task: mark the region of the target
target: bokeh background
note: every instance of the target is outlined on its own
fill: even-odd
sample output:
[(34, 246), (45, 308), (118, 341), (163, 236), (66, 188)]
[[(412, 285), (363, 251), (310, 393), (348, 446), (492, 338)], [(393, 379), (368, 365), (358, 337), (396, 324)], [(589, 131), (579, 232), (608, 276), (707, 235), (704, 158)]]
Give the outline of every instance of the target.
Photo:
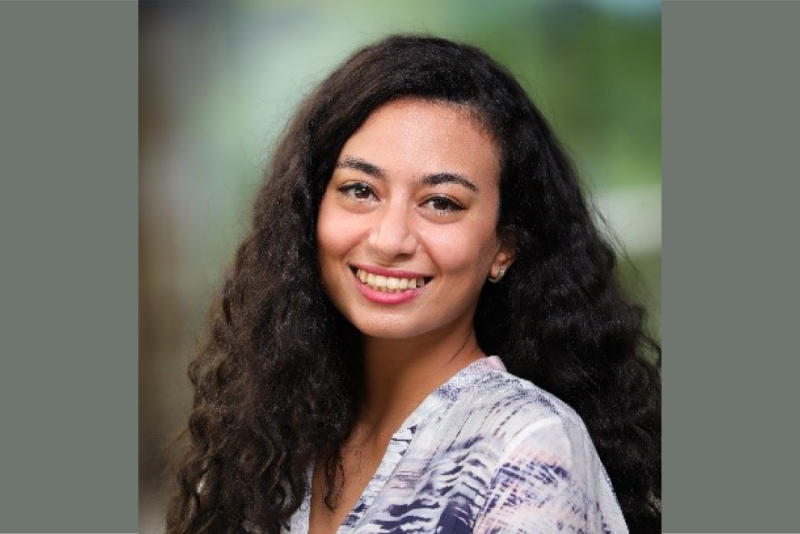
[(510, 69), (523, 84), (566, 145), (619, 252), (623, 279), (630, 292), (648, 306), (652, 333), (660, 338), (661, 260), (661, 6), (659, 0), (549, 1), (522, 0), (286, 1), (259, 2), (237, 1), (161, 1), (140, 1), (140, 378), (139, 383), (140, 533), (162, 532), (169, 456), (180, 452), (168, 444), (184, 423), (191, 400), (185, 367), (203, 334), (210, 300), (250, 220), (251, 201), (275, 141), (301, 98), (336, 65), (358, 47), (395, 32), (426, 32), (478, 45)]

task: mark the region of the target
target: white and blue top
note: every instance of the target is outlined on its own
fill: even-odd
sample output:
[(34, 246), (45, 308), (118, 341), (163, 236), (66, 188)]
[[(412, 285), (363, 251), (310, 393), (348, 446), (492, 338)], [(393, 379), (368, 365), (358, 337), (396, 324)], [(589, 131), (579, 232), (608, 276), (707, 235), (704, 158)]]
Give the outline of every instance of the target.
[[(499, 357), (490, 355), (468, 365), (431, 393), (407, 418), (392, 437), (379, 467), (337, 534), (375, 534), (556, 533), (624, 533), (628, 530), (608, 477), (583, 422), (575, 412), (563, 402), (529, 382), (508, 373)], [(283, 532), (295, 534), (307, 534), (309, 527), (310, 490)]]

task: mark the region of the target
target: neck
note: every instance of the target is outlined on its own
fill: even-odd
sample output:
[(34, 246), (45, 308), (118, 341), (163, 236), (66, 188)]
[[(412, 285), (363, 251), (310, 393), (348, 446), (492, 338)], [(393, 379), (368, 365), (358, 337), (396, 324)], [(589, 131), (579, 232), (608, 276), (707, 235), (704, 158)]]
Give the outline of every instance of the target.
[(366, 440), (387, 441), (405, 419), (429, 394), (463, 368), (484, 355), (477, 344), (474, 328), (471, 324), (461, 328), (452, 328), (447, 335), (435, 331), (415, 338), (399, 339), (382, 339), (367, 337), (363, 338), (364, 372), (365, 388), (358, 422), (359, 434)]

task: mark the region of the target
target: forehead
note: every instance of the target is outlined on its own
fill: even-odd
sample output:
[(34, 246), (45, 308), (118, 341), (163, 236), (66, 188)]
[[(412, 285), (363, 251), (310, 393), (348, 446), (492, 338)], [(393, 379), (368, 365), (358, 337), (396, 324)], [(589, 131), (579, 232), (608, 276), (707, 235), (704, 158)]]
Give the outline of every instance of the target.
[(411, 98), (405, 98), (388, 103), (374, 111), (357, 131), (346, 142), (339, 157), (340, 161), (347, 157), (358, 157), (387, 170), (388, 174), (400, 177), (439, 172), (453, 172), (463, 174), (486, 185), (498, 181), (500, 166), (499, 152), (490, 133), (472, 110), (456, 104)]

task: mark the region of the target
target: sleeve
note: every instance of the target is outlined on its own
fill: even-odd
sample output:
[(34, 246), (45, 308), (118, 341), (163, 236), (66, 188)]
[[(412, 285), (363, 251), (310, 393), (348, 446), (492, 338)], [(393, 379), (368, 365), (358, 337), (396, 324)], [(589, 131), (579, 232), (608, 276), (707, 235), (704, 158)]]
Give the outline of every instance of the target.
[(509, 533), (514, 534), (555, 533), (559, 532), (588, 534), (599, 533), (627, 534), (628, 530), (608, 478), (584, 425), (553, 418), (527, 426), (511, 440), (500, 456), (487, 491), (484, 505), (476, 520), (473, 532), (477, 534)]

